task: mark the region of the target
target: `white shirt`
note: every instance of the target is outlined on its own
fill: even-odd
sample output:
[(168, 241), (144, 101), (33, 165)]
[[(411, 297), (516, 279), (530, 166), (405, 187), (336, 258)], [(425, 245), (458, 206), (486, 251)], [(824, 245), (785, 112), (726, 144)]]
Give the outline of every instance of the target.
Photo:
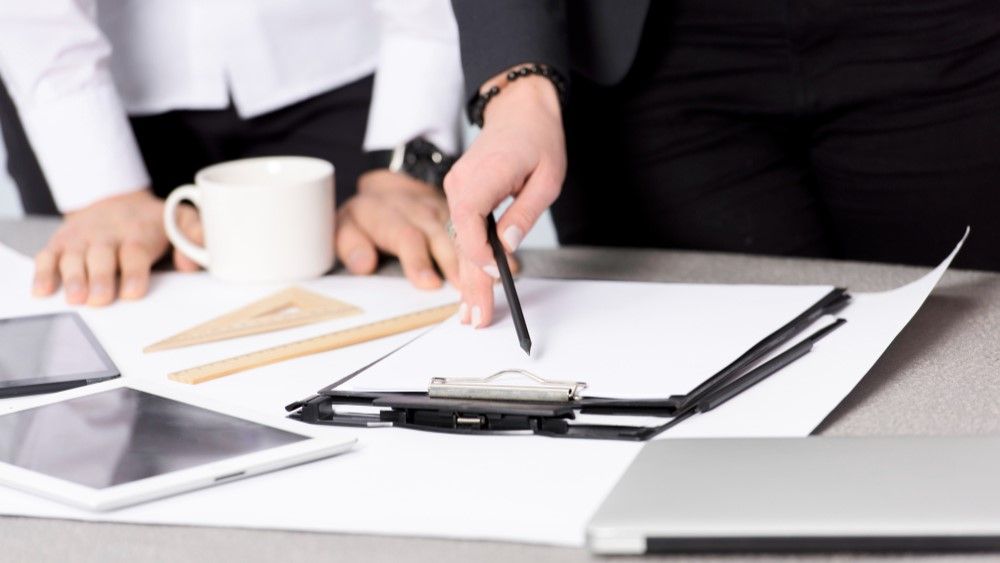
[(69, 212), (101, 199), (147, 186), (149, 179), (126, 115), (154, 114), (176, 109), (223, 109), (232, 102), (241, 117), (251, 117), (278, 109), (377, 72), (364, 145), (365, 150), (390, 148), (422, 134), (447, 152), (457, 151), (462, 88), (457, 30), (449, 0), (0, 0), (0, 72), (17, 107), (27, 134), (60, 210)]

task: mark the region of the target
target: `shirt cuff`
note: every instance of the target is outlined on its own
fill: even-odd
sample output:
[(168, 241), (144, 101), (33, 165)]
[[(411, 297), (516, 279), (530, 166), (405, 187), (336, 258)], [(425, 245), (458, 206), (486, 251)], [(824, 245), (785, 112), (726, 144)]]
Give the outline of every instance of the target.
[(60, 212), (67, 212), (82, 208), (103, 199), (149, 187), (150, 181), (127, 117), (114, 86), (107, 82), (36, 105), (18, 108), (26, 133)]
[(448, 154), (455, 154), (459, 147), (460, 115), (462, 91), (462, 78), (459, 51), (455, 43), (420, 37), (384, 37), (380, 49), (379, 64), (376, 74), (364, 145), (366, 151), (389, 149), (422, 135)]

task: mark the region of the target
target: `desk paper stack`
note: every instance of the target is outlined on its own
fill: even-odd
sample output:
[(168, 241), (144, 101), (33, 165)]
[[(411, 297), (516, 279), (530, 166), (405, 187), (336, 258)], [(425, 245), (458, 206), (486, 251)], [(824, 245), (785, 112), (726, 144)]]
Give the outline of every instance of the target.
[[(391, 534), (505, 540), (582, 546), (584, 524), (642, 446), (632, 443), (552, 439), (530, 436), (472, 437), (385, 428), (354, 431), (362, 442), (353, 453), (267, 475), (106, 514), (89, 514), (8, 489), (0, 489), (0, 512), (5, 514), (131, 522)], [(684, 392), (824, 294), (829, 287), (739, 286), (521, 280), (518, 284), (537, 349), (530, 360), (517, 347), (508, 316), (501, 310), (496, 326), (476, 332), (451, 320), (349, 383), (353, 388), (424, 389), (431, 376), (483, 376), (507, 367), (526, 367), (552, 379), (580, 379), (590, 383), (589, 394), (640, 396)], [(98, 310), (79, 310), (127, 378), (158, 384), (163, 393), (194, 392), (255, 412), (262, 422), (284, 416), (283, 405), (307, 396), (414, 337), (408, 334), (266, 367), (192, 388), (166, 380), (166, 373), (209, 361), (452, 301), (458, 297), (450, 290), (428, 293), (410, 289), (404, 280), (334, 276), (308, 283), (305, 287), (362, 307), (364, 314), (282, 332), (149, 355), (141, 354), (142, 346), (273, 292), (280, 287), (226, 286), (203, 274), (158, 274), (149, 299)], [(924, 301), (951, 261), (953, 254), (936, 269), (911, 284), (884, 293), (858, 294), (841, 315), (849, 322), (802, 359), (717, 410), (687, 421), (661, 436), (805, 436), (853, 389)], [(39, 302), (29, 299), (31, 261), (0, 246), (0, 317), (64, 309), (60, 296)], [(36, 404), (39, 398), (0, 401), (0, 411)], [(345, 432), (343, 428), (309, 427), (314, 433)], [(92, 387), (66, 392), (68, 396), (96, 391)]]

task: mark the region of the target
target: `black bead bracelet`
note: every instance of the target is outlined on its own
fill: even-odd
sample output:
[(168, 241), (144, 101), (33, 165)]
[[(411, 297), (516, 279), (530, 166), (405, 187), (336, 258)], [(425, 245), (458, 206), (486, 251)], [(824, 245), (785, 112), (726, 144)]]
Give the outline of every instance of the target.
[[(509, 83), (523, 77), (532, 75), (541, 76), (550, 80), (556, 89), (560, 104), (564, 106), (567, 88), (566, 82), (560, 74), (549, 66), (540, 64), (529, 64), (509, 71), (506, 75), (507, 82)], [(483, 126), (485, 108), (490, 101), (499, 94), (501, 90), (500, 86), (493, 86), (485, 92), (479, 93), (469, 106), (469, 114), (470, 122), (479, 127)]]

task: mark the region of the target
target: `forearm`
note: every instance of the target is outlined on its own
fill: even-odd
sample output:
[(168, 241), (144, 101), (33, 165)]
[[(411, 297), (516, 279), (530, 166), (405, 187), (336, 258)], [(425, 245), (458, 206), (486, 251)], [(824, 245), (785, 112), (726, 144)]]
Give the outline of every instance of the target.
[(96, 25), (94, 2), (81, 0), (53, 0), (42, 6), (29, 2), (9, 2), (0, 7), (0, 70), (16, 105), (26, 132), (60, 210), (71, 211), (109, 197), (136, 190), (148, 185), (148, 178), (125, 113), (108, 70), (109, 44)]

